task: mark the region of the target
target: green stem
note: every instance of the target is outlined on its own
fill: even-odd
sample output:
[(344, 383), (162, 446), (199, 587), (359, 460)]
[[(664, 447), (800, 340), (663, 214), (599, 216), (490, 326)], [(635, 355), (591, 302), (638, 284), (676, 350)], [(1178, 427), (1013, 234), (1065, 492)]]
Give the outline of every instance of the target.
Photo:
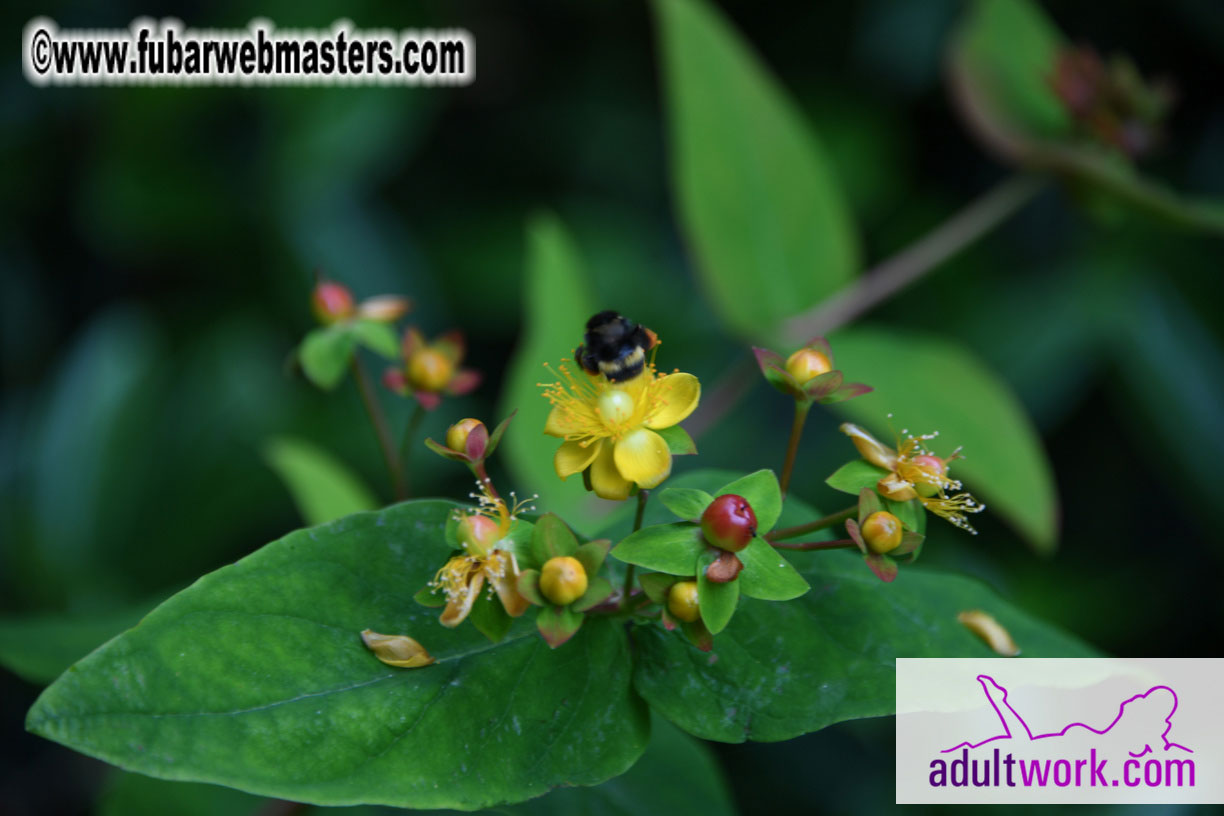
[(787, 528), (775, 530), (765, 536), (770, 542), (792, 538), (832, 526), (854, 516), (858, 511), (858, 505), (856, 504), (843, 510), (812, 522)]
[(394, 497), (398, 500), (407, 498), (396, 452), (387, 421), (364, 366), (358, 356), (354, 354), (352, 364), (354, 374), (364, 406), (373, 426), (391, 480)]
[[(621, 597), (620, 609), (625, 610), (628, 606), (635, 574), (635, 567), (632, 563), (627, 566)], [(642, 526), (646, 504), (650, 490), (640, 490), (638, 494), (637, 507), (633, 529), (636, 533)]]
[(772, 546), (777, 549), (808, 551), (829, 550), (847, 548), (857, 548), (857, 544), (852, 539), (840, 539), (829, 541), (795, 542), (772, 542)]
[(787, 494), (802, 434), (811, 403), (796, 400), (794, 417), (785, 460), (780, 479), (780, 487), (783, 497)]
[(403, 486), (404, 498), (411, 495), (411, 474), (409, 466), (414, 442), (418, 434), (425, 415), (425, 411), (422, 405), (414, 399), (414, 407), (407, 424), (401, 442), (399, 461), (399, 467)]

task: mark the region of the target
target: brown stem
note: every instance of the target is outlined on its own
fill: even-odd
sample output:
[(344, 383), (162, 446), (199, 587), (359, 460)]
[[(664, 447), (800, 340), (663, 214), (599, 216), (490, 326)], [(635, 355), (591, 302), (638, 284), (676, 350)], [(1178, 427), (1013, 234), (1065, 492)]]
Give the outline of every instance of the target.
[(500, 496), (488, 476), (484, 460), (482, 459), (474, 464), (472, 467), (477, 478), (487, 489), (490, 495), (495, 499), (499, 499)]
[(852, 539), (840, 539), (829, 541), (795, 542), (772, 542), (772, 546), (777, 549), (811, 551), (841, 549), (844, 548), (856, 548), (857, 544)]
[(402, 500), (406, 495), (397, 456), (385, 415), (374, 391), (364, 366), (356, 353), (352, 361), (352, 366), (364, 406), (373, 426), (392, 483), (393, 493), (397, 500)]
[(783, 497), (787, 494), (803, 430), (811, 404), (796, 400), (794, 417), (785, 460), (780, 479), (780, 487)]
[[(830, 332), (844, 325), (913, 283), (989, 232), (1032, 200), (1044, 188), (1046, 178), (1016, 174), (969, 204), (950, 219), (899, 253), (881, 262), (860, 276), (855, 282), (808, 311), (789, 320), (783, 328), (786, 335), (798, 343)], [(718, 423), (747, 393), (756, 380), (758, 368), (750, 359), (736, 362), (710, 390), (685, 426), (695, 440)]]
[(787, 528), (775, 530), (765, 536), (771, 542), (784, 539), (792, 538), (832, 526), (855, 515), (858, 510), (857, 503), (843, 510), (812, 522)]
[(784, 329), (788, 336), (799, 341), (826, 334), (858, 317), (904, 289), (990, 231), (1031, 201), (1044, 189), (1048, 179), (1040, 176), (1020, 174), (1012, 176), (972, 202), (938, 227), (902, 251), (860, 276), (854, 283), (807, 312), (788, 321)]
[(713, 385), (703, 397), (694, 413), (684, 425), (692, 438), (698, 439), (725, 416), (750, 390), (756, 384), (759, 373), (759, 369), (751, 356), (746, 356), (733, 363)]

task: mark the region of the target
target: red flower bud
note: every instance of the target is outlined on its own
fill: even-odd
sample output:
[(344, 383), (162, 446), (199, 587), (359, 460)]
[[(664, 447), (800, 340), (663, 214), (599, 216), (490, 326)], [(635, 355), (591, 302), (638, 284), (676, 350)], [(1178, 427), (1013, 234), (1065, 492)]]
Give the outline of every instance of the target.
[(329, 325), (348, 318), (354, 314), (354, 302), (351, 292), (343, 285), (328, 281), (322, 281), (317, 284), (312, 294), (312, 310), (317, 320), (324, 325)]
[(723, 550), (737, 552), (744, 549), (756, 534), (757, 524), (755, 513), (747, 500), (737, 495), (730, 494), (717, 497), (706, 509), (701, 518), (701, 527), (703, 535), (708, 543)]

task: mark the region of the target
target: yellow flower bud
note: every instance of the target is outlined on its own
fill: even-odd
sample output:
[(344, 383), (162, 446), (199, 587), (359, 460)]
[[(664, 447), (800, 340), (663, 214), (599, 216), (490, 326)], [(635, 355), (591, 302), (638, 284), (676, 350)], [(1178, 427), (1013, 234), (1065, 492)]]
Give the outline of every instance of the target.
[(588, 580), (584, 567), (576, 558), (565, 556), (552, 558), (543, 565), (538, 583), (539, 589), (546, 599), (557, 605), (566, 606), (579, 599), (587, 590)]
[(411, 384), (417, 389), (430, 393), (441, 391), (450, 381), (454, 373), (454, 365), (445, 355), (431, 348), (423, 348), (414, 352), (408, 361), (408, 377)]
[(450, 426), (446, 435), (446, 443), (449, 448), (460, 453), (466, 453), (466, 446), (469, 435), (478, 427), (484, 425), (480, 420), (472, 418), (465, 418)]
[(667, 599), (667, 608), (672, 617), (684, 622), (695, 622), (699, 616), (698, 584), (694, 581), (682, 581), (673, 584), (669, 591)]
[(786, 364), (786, 369), (801, 385), (822, 374), (829, 372), (832, 368), (831, 362), (825, 354), (812, 348), (801, 348), (788, 357)]
[(901, 523), (895, 515), (885, 511), (878, 511), (868, 516), (864, 521), (861, 528), (862, 537), (870, 549), (875, 553), (882, 554), (892, 551), (900, 545), (903, 535), (903, 531)]

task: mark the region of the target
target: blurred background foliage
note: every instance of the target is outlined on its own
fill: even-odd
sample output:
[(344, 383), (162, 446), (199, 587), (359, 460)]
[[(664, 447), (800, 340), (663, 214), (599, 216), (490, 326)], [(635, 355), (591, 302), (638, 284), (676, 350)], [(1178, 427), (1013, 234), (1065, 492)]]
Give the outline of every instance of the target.
[[(711, 388), (747, 351), (705, 298), (677, 204), (659, 36), (649, 5), (625, 4), (430, 2), (230, 3), (9, 4), (1, 13), (12, 31), (42, 13), (66, 28), (119, 27), (146, 13), (176, 15), (192, 26), (236, 28), (261, 15), (283, 27), (322, 26), (343, 15), (362, 27), (464, 26), (476, 37), (478, 80), (469, 89), (32, 89), (14, 68), (3, 79), (0, 355), (0, 664), (0, 800), (6, 813), (138, 813), (176, 796), (215, 814), (256, 806), (106, 772), (104, 766), (22, 732), (23, 714), (50, 676), (176, 590), (301, 524), (294, 502), (273, 468), (312, 452), (283, 445), (296, 437), (333, 454), (386, 501), (387, 478), (352, 382), (327, 395), (293, 374), (288, 355), (311, 322), (307, 297), (317, 269), (364, 295), (402, 291), (418, 303), (410, 319), (430, 335), (461, 327), (485, 384), (428, 416), (423, 433), (438, 439), (459, 416), (500, 419), (534, 376), (521, 360), (554, 360), (567, 351), (540, 334), (541, 311), (576, 332), (592, 307), (613, 307), (660, 331), (664, 365), (694, 372)], [(1215, 580), (1224, 550), (1213, 502), (1224, 449), (1224, 370), (1220, 238), (1178, 229), (1099, 205), (1081, 185), (1053, 185), (1001, 228), (868, 317), (871, 326), (911, 336), (940, 335), (968, 348), (1020, 401), (1053, 470), (1058, 548), (1039, 556), (993, 511), (977, 518), (978, 538), (932, 523), (925, 559), (981, 578), (1019, 605), (1118, 656), (1217, 656), (1224, 626)], [(1009, 173), (967, 130), (950, 101), (944, 63), (963, 4), (954, 0), (870, 0), (833, 4), (766, 4), (732, 1), (719, 4), (819, 142), (854, 229), (842, 258), (872, 264), (902, 249)], [(1103, 5), (1054, 0), (1042, 4), (1070, 41), (1130, 55), (1144, 73), (1172, 77), (1179, 97), (1162, 146), (1142, 165), (1146, 174), (1184, 192), (1224, 201), (1224, 100), (1217, 91), (1224, 50), (1224, 6), (1205, 0)], [(892, 723), (854, 722), (778, 745), (713, 746), (742, 813), (877, 810), (892, 803)], [(791, 407), (761, 381), (700, 440), (700, 467), (779, 467)], [(810, 421), (793, 490), (814, 503), (837, 501), (821, 482), (850, 452), (833, 414), (817, 410)], [(413, 484), (420, 495), (466, 495), (467, 473), (420, 449), (413, 456)], [(542, 445), (537, 422), (520, 413), (503, 450), (517, 462)], [(548, 264), (588, 271), (578, 290), (540, 283)], [(949, 378), (946, 397), (973, 416), (976, 397)], [(408, 403), (383, 395), (397, 430), (408, 421)], [(687, 138), (715, 140), (726, 133), (710, 122)], [(877, 372), (847, 369), (848, 378), (873, 383)]]

